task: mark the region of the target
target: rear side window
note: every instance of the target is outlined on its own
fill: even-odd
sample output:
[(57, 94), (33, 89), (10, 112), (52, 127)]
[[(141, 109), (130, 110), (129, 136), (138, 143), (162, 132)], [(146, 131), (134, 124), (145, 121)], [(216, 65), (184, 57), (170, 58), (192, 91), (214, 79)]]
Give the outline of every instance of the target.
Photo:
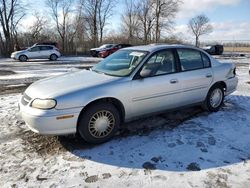
[(198, 51), (190, 49), (177, 49), (177, 50), (179, 57), (181, 65), (182, 72), (183, 71), (192, 70), (204, 68), (203, 61), (202, 56), (201, 58), (201, 53)]
[(40, 50), (52, 50), (53, 48), (54, 47), (48, 46), (40, 46)]

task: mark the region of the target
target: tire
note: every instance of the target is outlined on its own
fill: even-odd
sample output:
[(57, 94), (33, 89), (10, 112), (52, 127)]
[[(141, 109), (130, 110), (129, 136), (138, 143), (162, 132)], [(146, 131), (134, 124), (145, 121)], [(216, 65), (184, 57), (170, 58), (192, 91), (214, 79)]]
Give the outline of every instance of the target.
[(56, 61), (58, 57), (56, 54), (52, 54), (51, 56), (50, 54), (50, 60), (52, 61)]
[(223, 103), (224, 99), (224, 90), (222, 86), (218, 84), (216, 85), (215, 85), (210, 89), (208, 93), (205, 102), (204, 100), (203, 108), (208, 111), (213, 112), (217, 112), (219, 110)]
[(28, 58), (26, 55), (22, 55), (20, 56), (19, 57), (19, 61), (24, 62), (26, 62)]
[(115, 106), (110, 103), (105, 102), (101, 102), (92, 105), (89, 107), (80, 115), (78, 123), (78, 131), (81, 137), (87, 142), (95, 144), (99, 144), (107, 141), (111, 139), (117, 131), (120, 124), (120, 116), (118, 111), (115, 107)]

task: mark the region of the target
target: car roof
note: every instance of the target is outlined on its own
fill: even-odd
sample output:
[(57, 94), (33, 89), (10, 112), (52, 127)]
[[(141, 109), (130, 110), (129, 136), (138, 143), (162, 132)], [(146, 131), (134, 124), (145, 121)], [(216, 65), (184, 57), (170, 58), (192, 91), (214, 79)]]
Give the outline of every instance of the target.
[(39, 46), (43, 46), (56, 47), (54, 45), (50, 45), (42, 44), (36, 44), (38, 45), (33, 45), (32, 47)]
[(163, 49), (170, 48), (186, 48), (200, 50), (202, 49), (196, 48), (196, 47), (191, 45), (177, 44), (150, 44), (148, 45), (134, 46), (126, 48), (124, 49), (127, 50), (132, 50), (145, 51), (152, 52)]

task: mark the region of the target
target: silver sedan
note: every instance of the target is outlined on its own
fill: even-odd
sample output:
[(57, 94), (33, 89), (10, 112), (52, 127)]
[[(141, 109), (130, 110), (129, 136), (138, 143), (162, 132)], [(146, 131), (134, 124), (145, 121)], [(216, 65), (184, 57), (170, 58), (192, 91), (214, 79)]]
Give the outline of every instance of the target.
[(197, 48), (183, 45), (149, 45), (126, 48), (118, 51), (99, 63), (90, 70), (85, 70), (45, 79), (34, 83), (27, 89), (19, 102), (20, 110), (22, 117), (30, 129), (35, 132), (42, 134), (51, 134), (56, 135), (76, 133), (77, 131), (87, 142), (96, 143), (101, 143), (110, 139), (116, 132), (120, 124), (137, 118), (141, 116), (148, 115), (166, 110), (179, 108), (192, 105), (201, 105), (207, 110), (213, 112), (218, 111), (223, 102), (224, 96), (236, 91), (238, 80), (236, 76), (234, 64), (219, 62), (202, 50)]

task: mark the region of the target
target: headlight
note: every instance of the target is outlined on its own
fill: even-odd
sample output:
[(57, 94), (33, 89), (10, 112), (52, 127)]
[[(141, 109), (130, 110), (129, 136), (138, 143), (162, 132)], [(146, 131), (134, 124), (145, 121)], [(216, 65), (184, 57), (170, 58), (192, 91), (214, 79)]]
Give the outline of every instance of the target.
[(52, 99), (34, 99), (32, 103), (31, 102), (31, 107), (41, 109), (51, 109), (55, 107), (56, 105), (56, 100)]

